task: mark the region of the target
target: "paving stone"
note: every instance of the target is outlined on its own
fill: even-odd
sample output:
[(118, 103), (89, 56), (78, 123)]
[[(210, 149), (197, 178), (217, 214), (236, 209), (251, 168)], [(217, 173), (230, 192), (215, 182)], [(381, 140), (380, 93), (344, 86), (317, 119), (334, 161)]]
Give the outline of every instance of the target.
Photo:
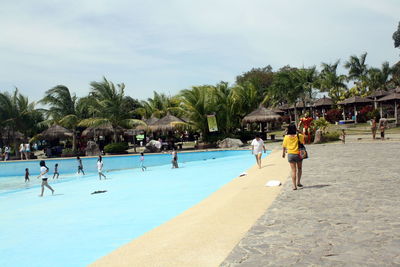
[(400, 266), (400, 165), (398, 161), (400, 154), (400, 142), (372, 142), (320, 145), (311, 145), (307, 147), (313, 157), (304, 161), (303, 176), (302, 182), (305, 188), (295, 191), (291, 190), (291, 181), (289, 177), (281, 193), (220, 266), (226, 267), (231, 266)]

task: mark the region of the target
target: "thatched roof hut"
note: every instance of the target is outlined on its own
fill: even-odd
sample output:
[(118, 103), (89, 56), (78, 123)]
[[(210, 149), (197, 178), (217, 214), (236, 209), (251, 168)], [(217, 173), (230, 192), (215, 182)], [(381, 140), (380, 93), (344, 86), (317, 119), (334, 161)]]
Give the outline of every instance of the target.
[(378, 90), (374, 91), (371, 95), (367, 96), (372, 99), (379, 98), (389, 95), (390, 93), (389, 91), (381, 90)]
[[(110, 136), (114, 134), (114, 130), (113, 126), (109, 123), (94, 127), (89, 127), (84, 130), (81, 135), (83, 137), (89, 138), (93, 138), (95, 136)], [(118, 134), (119, 134), (123, 132), (123, 128), (119, 127), (116, 128)]]
[(52, 125), (51, 127), (39, 134), (39, 138), (47, 140), (65, 139), (73, 136), (73, 132), (59, 125)]
[(242, 123), (264, 122), (269, 122), (277, 120), (281, 118), (281, 116), (273, 111), (274, 110), (268, 109), (262, 106), (260, 107), (244, 117)]
[(374, 102), (371, 99), (363, 97), (358, 96), (355, 96), (348, 98), (340, 102), (337, 103), (341, 105), (359, 104), (364, 104)]
[(329, 107), (333, 105), (334, 105), (334, 103), (331, 98), (326, 97), (324, 96), (325, 97), (316, 100), (313, 105), (315, 107)]
[(395, 93), (389, 94), (387, 95), (378, 100), (378, 102), (388, 102), (393, 101), (400, 100), (400, 93), (399, 93), (393, 92)]
[(182, 125), (186, 123), (182, 120), (170, 114), (167, 114), (167, 115), (157, 121), (149, 126), (149, 128), (153, 131), (170, 131), (176, 129), (177, 125)]

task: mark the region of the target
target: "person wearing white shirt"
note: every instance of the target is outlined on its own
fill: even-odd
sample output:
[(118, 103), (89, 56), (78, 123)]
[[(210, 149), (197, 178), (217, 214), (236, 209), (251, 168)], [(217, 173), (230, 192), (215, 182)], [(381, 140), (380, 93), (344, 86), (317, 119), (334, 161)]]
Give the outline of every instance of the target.
[(40, 178), (42, 179), (41, 190), (41, 195), (38, 196), (43, 197), (44, 189), (44, 187), (46, 187), (52, 191), (52, 193), (53, 195), (55, 190), (48, 184), (48, 179), (47, 174), (49, 170), (50, 169), (46, 166), (45, 161), (41, 160), (40, 163), (41, 168), (40, 169), (40, 173), (38, 177), (36, 178)]
[(251, 144), (252, 154), (255, 156), (258, 167), (261, 169), (261, 159), (263, 151), (264, 149), (264, 153), (266, 152), (266, 148), (265, 148), (263, 140), (259, 137), (261, 136), (257, 134)]
[(104, 177), (105, 180), (106, 178), (106, 177), (103, 173), (103, 165), (102, 156), (99, 156), (97, 163), (97, 167), (100, 181), (102, 176), (103, 177)]

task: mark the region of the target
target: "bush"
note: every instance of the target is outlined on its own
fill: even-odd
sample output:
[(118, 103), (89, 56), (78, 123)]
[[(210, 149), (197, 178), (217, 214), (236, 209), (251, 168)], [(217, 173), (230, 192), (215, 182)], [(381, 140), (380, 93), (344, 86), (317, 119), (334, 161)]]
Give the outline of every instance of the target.
[(367, 115), (366, 115), (368, 120), (373, 119), (371, 118), (376, 118), (374, 119), (378, 122), (380, 118), (380, 113), (377, 109), (373, 109), (373, 110), (367, 113)]
[(118, 154), (121, 153), (125, 153), (128, 148), (129, 148), (128, 143), (124, 142), (120, 142), (122, 143), (113, 143), (109, 144), (104, 147), (104, 152), (107, 153), (114, 153)]
[(313, 121), (312, 123), (315, 128), (315, 130), (320, 130), (324, 133), (329, 125), (329, 122), (324, 118), (322, 117), (318, 119)]
[(342, 110), (338, 109), (332, 109), (328, 111), (327, 110), (325, 118), (328, 122), (333, 123), (334, 123), (342, 119), (343, 117)]
[(365, 122), (371, 118), (368, 118), (368, 114), (374, 110), (372, 106), (366, 106), (364, 107), (360, 110), (359, 116), (357, 118), (358, 122)]
[(76, 151), (75, 151), (70, 148), (64, 148), (62, 151), (61, 156), (66, 157), (71, 157), (76, 155)]
[(340, 140), (340, 133), (338, 132), (328, 132), (323, 135), (323, 140), (326, 142), (336, 141)]

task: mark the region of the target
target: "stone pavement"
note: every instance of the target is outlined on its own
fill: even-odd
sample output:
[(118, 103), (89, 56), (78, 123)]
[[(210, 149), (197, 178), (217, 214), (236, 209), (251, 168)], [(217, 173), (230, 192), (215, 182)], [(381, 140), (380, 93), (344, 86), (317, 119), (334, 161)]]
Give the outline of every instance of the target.
[(302, 183), (305, 189), (292, 191), (290, 179), (284, 184), (284, 189), (267, 211), (259, 219), (220, 266), (371, 266), (400, 266), (400, 143), (396, 142), (376, 141), (368, 143), (356, 143), (317, 145), (307, 146), (311, 157), (304, 162)]

